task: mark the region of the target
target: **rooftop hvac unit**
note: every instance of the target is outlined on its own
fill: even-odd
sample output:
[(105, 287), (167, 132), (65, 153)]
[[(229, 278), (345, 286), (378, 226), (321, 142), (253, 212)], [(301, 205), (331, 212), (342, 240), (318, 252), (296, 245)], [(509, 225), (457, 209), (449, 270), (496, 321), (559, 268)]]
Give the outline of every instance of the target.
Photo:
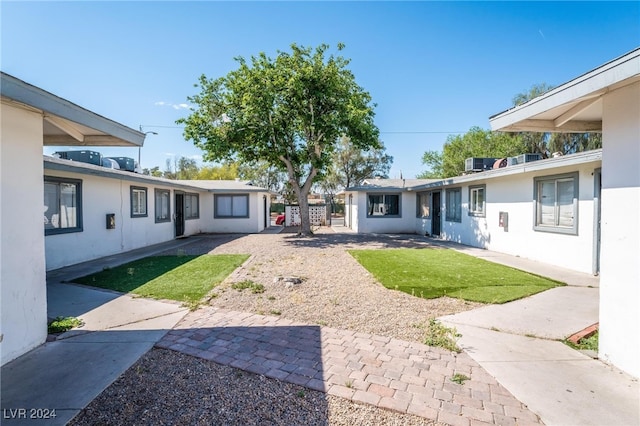
[(529, 153), (527, 154), (522, 154), (517, 156), (517, 164), (521, 164), (540, 160), (542, 159), (542, 154), (538, 153)]
[(81, 162), (95, 165), (102, 166), (102, 154), (98, 152), (86, 150), (78, 150), (76, 151), (62, 151), (56, 152), (53, 154), (59, 156), (59, 158), (69, 160)]
[(121, 170), (125, 170), (131, 172), (136, 172), (136, 166), (137, 166), (136, 162), (133, 158), (125, 157), (108, 157), (108, 158), (117, 162), (118, 163)]
[(513, 166), (518, 164), (518, 158), (516, 157), (508, 157), (507, 160), (507, 165), (509, 166)]
[(102, 166), (107, 168), (116, 169), (120, 169), (119, 163), (110, 158), (104, 157), (102, 159)]
[(473, 157), (465, 159), (465, 172), (479, 172), (492, 169), (495, 162), (497, 158), (481, 158)]

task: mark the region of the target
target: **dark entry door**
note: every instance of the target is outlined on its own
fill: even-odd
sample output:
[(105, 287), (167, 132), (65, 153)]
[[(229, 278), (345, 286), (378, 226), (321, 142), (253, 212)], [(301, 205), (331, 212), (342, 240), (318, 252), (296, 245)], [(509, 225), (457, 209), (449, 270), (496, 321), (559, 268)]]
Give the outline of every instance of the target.
[(440, 236), (441, 230), (441, 192), (432, 192), (432, 198), (431, 202), (432, 206), (432, 213), (431, 232), (432, 236), (436, 237)]
[(270, 216), (270, 212), (268, 211), (267, 198), (266, 196), (263, 196), (263, 200), (264, 218), (264, 227), (265, 229), (269, 227), (270, 225), (270, 219), (269, 221)]
[(184, 209), (184, 194), (175, 192), (175, 236), (178, 237), (184, 235), (185, 226)]
[(353, 203), (353, 197), (350, 193), (348, 201), (348, 228), (352, 229), (352, 219), (353, 211), (352, 207)]
[(601, 191), (602, 187), (601, 180), (602, 178), (601, 173), (601, 169), (596, 169), (594, 172), (594, 213), (595, 217), (594, 224), (594, 238), (592, 268), (593, 275), (599, 275), (600, 261), (601, 237)]

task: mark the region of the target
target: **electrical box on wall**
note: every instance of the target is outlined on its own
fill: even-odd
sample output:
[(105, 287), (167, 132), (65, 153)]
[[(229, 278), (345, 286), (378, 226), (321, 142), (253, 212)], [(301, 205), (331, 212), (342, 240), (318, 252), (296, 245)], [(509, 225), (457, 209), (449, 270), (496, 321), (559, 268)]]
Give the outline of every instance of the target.
[(115, 214), (106, 214), (106, 229), (115, 229), (116, 225), (115, 224)]
[(499, 227), (502, 227), (506, 233), (508, 230), (508, 212), (499, 212)]

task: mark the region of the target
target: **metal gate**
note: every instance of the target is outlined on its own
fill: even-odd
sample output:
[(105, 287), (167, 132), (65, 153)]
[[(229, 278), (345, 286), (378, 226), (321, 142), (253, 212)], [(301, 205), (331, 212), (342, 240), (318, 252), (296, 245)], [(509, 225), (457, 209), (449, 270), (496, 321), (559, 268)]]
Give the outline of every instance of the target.
[[(326, 226), (326, 216), (327, 214), (326, 205), (310, 205), (309, 208), (310, 224), (316, 226)], [(300, 218), (300, 211), (298, 206), (287, 205), (285, 208), (285, 226), (299, 226), (301, 221)]]

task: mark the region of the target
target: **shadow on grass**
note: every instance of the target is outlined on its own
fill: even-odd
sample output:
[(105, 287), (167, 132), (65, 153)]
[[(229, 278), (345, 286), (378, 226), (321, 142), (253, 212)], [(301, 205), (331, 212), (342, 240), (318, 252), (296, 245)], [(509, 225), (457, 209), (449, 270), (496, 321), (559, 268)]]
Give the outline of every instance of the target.
[(131, 292), (153, 280), (164, 275), (182, 265), (186, 264), (201, 256), (198, 255), (172, 256), (164, 255), (144, 258), (113, 268), (106, 268), (100, 272), (71, 280), (71, 282), (123, 292)]
[(72, 280), (77, 283), (159, 299), (168, 299), (183, 302), (196, 302), (202, 299), (209, 291), (223, 280), (244, 262), (250, 256), (239, 254), (221, 254), (217, 255), (189, 255), (167, 256), (153, 256), (141, 259), (113, 268), (106, 269), (101, 272)]

